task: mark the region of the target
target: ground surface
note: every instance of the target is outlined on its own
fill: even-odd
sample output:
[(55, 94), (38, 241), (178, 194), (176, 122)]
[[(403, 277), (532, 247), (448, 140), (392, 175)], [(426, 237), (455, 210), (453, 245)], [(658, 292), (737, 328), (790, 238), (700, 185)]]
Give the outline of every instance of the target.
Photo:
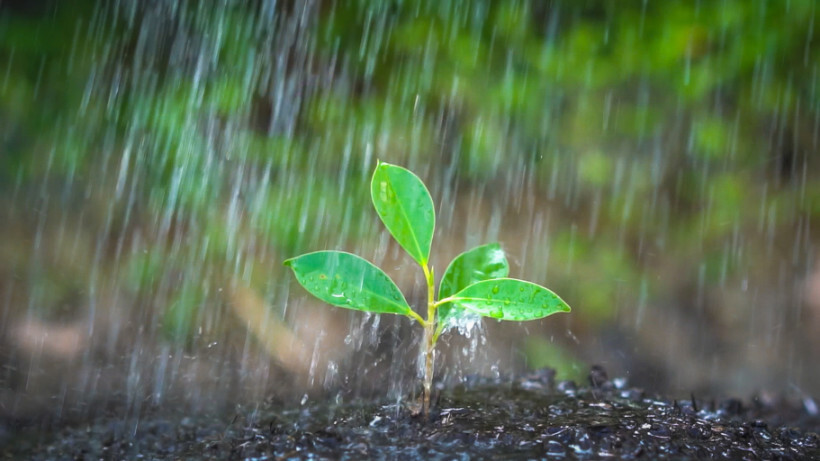
[(237, 459), (256, 460), (279, 459), (527, 459), (551, 458), (578, 459), (692, 459), (715, 458), (738, 459), (820, 459), (820, 421), (813, 401), (791, 402), (756, 399), (748, 403), (733, 399), (717, 402), (667, 400), (646, 395), (640, 390), (625, 387), (620, 380), (609, 380), (601, 368), (592, 368), (589, 386), (578, 387), (568, 382), (553, 384), (551, 370), (545, 370), (510, 381), (477, 380), (441, 393), (428, 421), (399, 404), (356, 403), (304, 406), (293, 410), (273, 402), (226, 417), (202, 416), (168, 416), (168, 410), (129, 419), (112, 417), (100, 418), (91, 423), (60, 426), (47, 430), (5, 422), (0, 428), (0, 459)]

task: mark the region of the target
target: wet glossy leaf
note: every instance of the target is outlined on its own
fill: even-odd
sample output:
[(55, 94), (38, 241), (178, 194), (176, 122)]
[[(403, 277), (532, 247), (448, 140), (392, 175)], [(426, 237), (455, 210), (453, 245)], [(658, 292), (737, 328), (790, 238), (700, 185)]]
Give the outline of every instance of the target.
[(426, 265), (429, 257), (435, 222), (435, 216), (433, 202), (428, 190), (420, 179), (407, 169), (386, 163), (381, 163), (376, 167), (371, 183), (371, 195), (374, 206), (382, 221), (396, 241), (421, 265)]
[(549, 289), (530, 282), (507, 278), (503, 278), (474, 283), (455, 294), (452, 301), (456, 305), (482, 316), (505, 320), (521, 321), (539, 319), (558, 312), (569, 312), (570, 308), (564, 301)]
[[(492, 279), (507, 277), (509, 273), (509, 267), (504, 252), (498, 243), (492, 243), (479, 246), (460, 254), (450, 263), (441, 279), (439, 291), (439, 299), (444, 299), (477, 282)], [(438, 317), (443, 326), (453, 317), (457, 316), (461, 309), (454, 309), (452, 303), (445, 303), (438, 308)]]
[(409, 315), (411, 309), (398, 287), (382, 270), (366, 260), (354, 254), (337, 251), (317, 251), (286, 260), (284, 264), (292, 269), (299, 283), (314, 296), (334, 306), (370, 312)]

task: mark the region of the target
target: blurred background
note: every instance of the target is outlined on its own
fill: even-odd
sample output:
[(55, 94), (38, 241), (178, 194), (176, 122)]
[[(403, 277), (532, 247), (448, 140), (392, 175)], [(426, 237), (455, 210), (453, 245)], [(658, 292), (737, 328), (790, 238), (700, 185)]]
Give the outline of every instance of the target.
[(419, 333), (405, 317), (369, 315), (315, 304), (280, 263), (309, 250), (340, 249), (355, 252), (385, 268), (417, 305), (424, 304), (422, 274), (382, 228), (369, 200), (369, 180), (377, 159), (408, 167), (428, 183), (438, 211), (433, 263), (440, 274), (454, 255), (477, 244), (500, 241), (511, 263), (511, 275), (551, 287), (573, 307), (573, 313), (522, 324), (487, 321), (467, 331), (450, 333), (441, 340), (437, 379), (450, 385), (473, 373), (495, 376), (550, 365), (562, 379), (583, 380), (590, 364), (600, 364), (632, 384), (673, 396), (749, 396), (753, 391), (820, 396), (820, 236), (820, 5), (813, 0), (629, 1), (183, 1), (0, 1), (0, 414), (16, 418), (98, 414), (117, 407), (134, 414), (165, 403), (210, 409), (274, 397), (293, 401), (375, 395), (400, 399), (416, 390)]

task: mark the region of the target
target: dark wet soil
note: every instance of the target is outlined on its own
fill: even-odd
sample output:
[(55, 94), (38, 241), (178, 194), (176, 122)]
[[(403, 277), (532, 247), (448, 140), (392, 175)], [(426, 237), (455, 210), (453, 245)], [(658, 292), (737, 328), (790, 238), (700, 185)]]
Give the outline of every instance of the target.
[(639, 389), (626, 387), (621, 380), (608, 380), (604, 371), (594, 366), (588, 386), (579, 387), (570, 382), (554, 383), (549, 369), (508, 381), (477, 379), (440, 393), (436, 407), (427, 421), (401, 404), (355, 403), (304, 406), (294, 409), (278, 403), (267, 403), (254, 410), (240, 411), (230, 417), (196, 416), (168, 416), (168, 410), (136, 419), (102, 418), (88, 424), (65, 426), (45, 431), (34, 427), (18, 428), (7, 422), (0, 429), (0, 459), (63, 459), (67, 460), (118, 459), (243, 459), (247, 460), (314, 459), (539, 459), (543, 458), (596, 459), (820, 459), (820, 421), (813, 400), (791, 402), (772, 399), (705, 401), (693, 399), (678, 401), (649, 396)]

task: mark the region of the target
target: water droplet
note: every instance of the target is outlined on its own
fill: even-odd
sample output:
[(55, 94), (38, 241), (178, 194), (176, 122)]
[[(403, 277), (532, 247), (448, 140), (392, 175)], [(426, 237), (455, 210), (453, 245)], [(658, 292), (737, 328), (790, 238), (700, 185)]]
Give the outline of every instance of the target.
[(497, 285), (492, 288), (492, 293), (494, 294), (498, 294), (499, 290), (499, 288)]

